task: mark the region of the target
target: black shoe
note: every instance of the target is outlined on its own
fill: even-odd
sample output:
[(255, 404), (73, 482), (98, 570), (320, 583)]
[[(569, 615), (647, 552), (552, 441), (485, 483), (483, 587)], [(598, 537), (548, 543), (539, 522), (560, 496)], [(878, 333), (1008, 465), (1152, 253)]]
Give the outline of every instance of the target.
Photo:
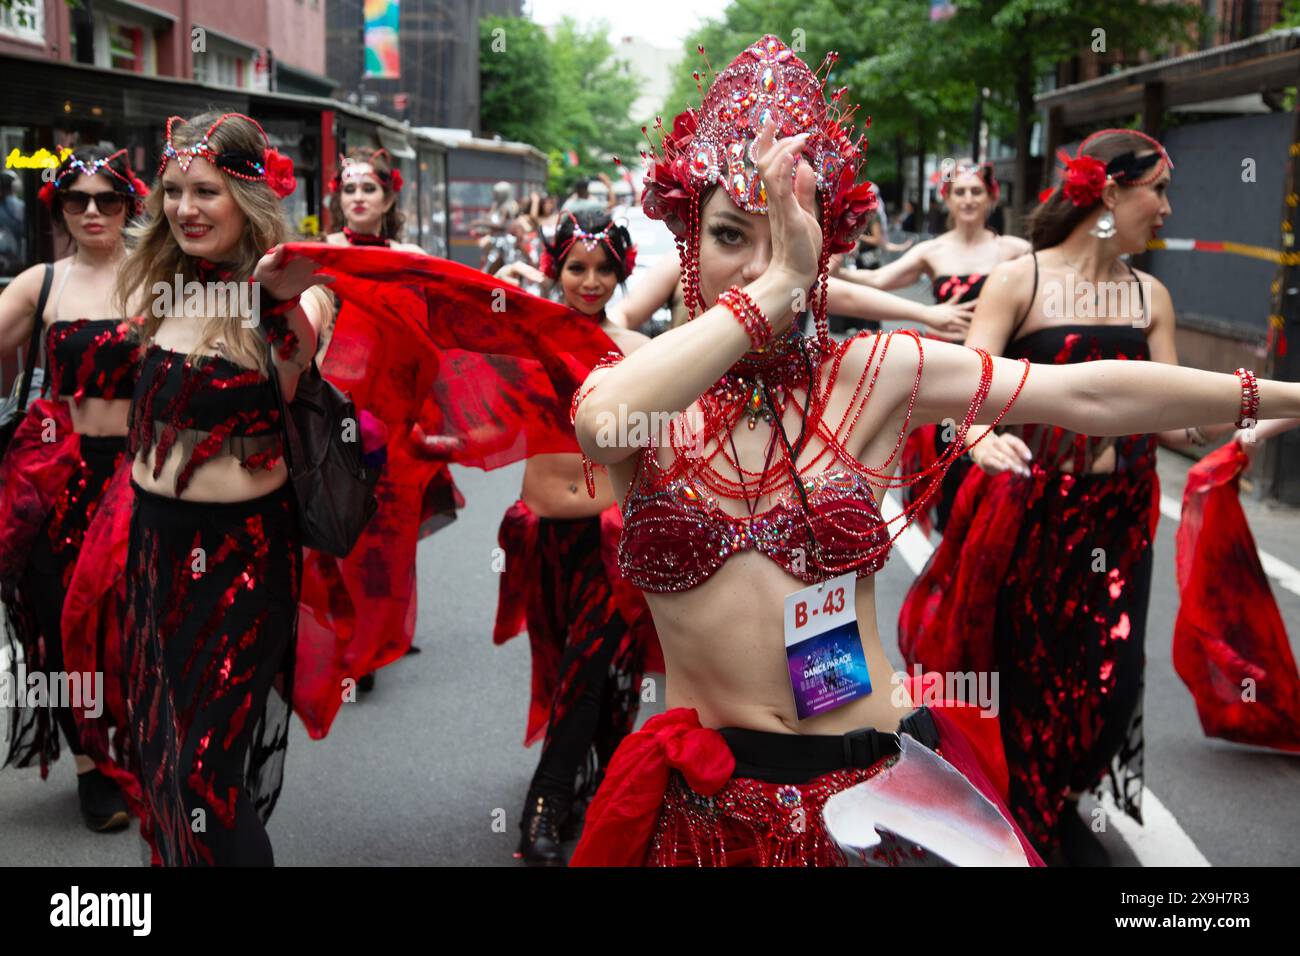
[(1061, 853), (1067, 865), (1077, 867), (1102, 867), (1110, 865), (1110, 858), (1105, 848), (1096, 835), (1079, 815), (1076, 803), (1067, 802), (1059, 819), (1057, 831), (1059, 836)]
[(358, 690), (362, 693), (368, 693), (374, 690), (375, 682), (375, 673), (371, 672), (362, 676), (357, 683)]
[(78, 776), (78, 793), (81, 812), (87, 827), (94, 832), (109, 832), (122, 829), (129, 824), (129, 816), (125, 800), (117, 784), (96, 768)]
[(514, 857), (524, 860), (528, 865), (547, 866), (567, 866), (567, 861), (562, 849), (559, 824), (562, 813), (552, 802), (543, 797), (538, 797), (527, 806), (521, 825), (521, 841)]

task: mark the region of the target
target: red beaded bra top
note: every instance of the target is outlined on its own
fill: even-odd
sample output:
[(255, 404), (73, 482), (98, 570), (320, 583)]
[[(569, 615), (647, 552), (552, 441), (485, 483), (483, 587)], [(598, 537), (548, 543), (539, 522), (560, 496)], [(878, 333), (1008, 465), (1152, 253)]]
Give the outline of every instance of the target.
[(181, 449), (183, 463), (176, 477), (175, 494), (180, 496), (201, 464), (222, 455), (234, 455), (248, 471), (273, 468), (283, 454), (279, 404), (269, 378), (259, 370), (246, 368), (220, 356), (209, 356), (192, 364), (184, 354), (151, 345), (144, 355), (130, 414), (127, 452), (147, 458), (151, 449), (156, 449), (153, 476), (157, 480), (174, 446)]
[[(732, 554), (752, 548), (772, 559), (793, 576), (811, 584), (854, 570), (860, 578), (876, 573), (885, 563), (891, 543), (888, 527), (879, 511), (869, 483), (849, 469), (831, 469), (803, 482), (808, 511), (791, 488), (769, 509), (751, 518), (733, 516), (722, 511), (713, 495), (699, 490), (686, 479), (664, 482), (652, 448), (641, 452), (637, 478), (624, 503), (624, 526), (619, 548), (619, 565), (627, 581), (647, 592), (683, 592), (709, 579)], [(642, 464), (650, 466), (641, 474)]]

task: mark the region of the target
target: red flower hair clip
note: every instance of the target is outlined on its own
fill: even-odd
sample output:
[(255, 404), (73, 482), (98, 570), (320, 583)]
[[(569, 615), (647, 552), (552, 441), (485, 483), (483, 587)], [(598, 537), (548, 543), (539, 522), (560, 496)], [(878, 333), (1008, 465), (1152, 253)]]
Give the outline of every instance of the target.
[(550, 279), (554, 281), (558, 279), (558, 266), (554, 258), (547, 249), (543, 249), (540, 257), (539, 266), (540, 271)]
[[(1088, 207), (1098, 202), (1106, 184), (1112, 181), (1123, 186), (1139, 186), (1154, 182), (1166, 168), (1172, 170), (1174, 165), (1163, 145), (1153, 138), (1136, 130), (1118, 129), (1104, 129), (1091, 134), (1080, 144), (1075, 157), (1071, 158), (1062, 148), (1057, 154), (1063, 170), (1061, 191), (1076, 207)], [(1124, 134), (1146, 140), (1152, 149), (1140, 157), (1137, 150), (1130, 149), (1115, 156), (1107, 162), (1084, 152), (1094, 139), (1111, 134)], [(1039, 202), (1046, 202), (1055, 190), (1054, 186), (1039, 193)]]
[(1064, 194), (1075, 206), (1084, 207), (1090, 206), (1099, 201), (1108, 178), (1105, 164), (1097, 158), (1081, 154), (1071, 159), (1063, 149), (1058, 151), (1058, 158), (1063, 165), (1065, 171), (1061, 187)]
[(280, 153), (273, 148), (267, 147), (264, 156), (265, 178), (266, 183), (277, 196), (283, 199), (292, 194), (296, 187), (297, 182), (292, 159)]
[(48, 181), (43, 184), (38, 193), (39, 200), (45, 205), (47, 209), (52, 209), (54, 201), (56, 188), (53, 181)]

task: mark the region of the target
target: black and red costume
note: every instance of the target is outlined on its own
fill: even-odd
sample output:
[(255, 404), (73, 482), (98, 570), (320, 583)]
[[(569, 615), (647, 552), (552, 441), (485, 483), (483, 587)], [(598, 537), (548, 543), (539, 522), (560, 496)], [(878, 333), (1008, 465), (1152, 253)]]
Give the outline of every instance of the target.
[[(957, 492), (973, 464), (968, 454), (963, 454), (949, 468), (927, 507), (917, 511), (915, 521), (926, 536), (933, 529), (942, 533), (947, 523)], [(928, 423), (912, 431), (907, 438), (902, 457), (902, 466), (905, 473), (923, 472), (944, 454), (949, 444), (945, 439), (945, 427)], [(986, 275), (975, 273), (963, 275), (937, 275), (932, 282), (932, 293), (936, 303), (963, 303), (977, 300), (987, 279)], [(917, 500), (920, 490), (916, 484), (902, 489), (901, 496), (905, 508), (912, 506)]]
[(623, 521), (616, 506), (592, 517), (562, 519), (539, 517), (520, 499), (505, 513), (497, 537), (506, 562), (500, 582), (494, 641), (500, 645), (527, 628), (532, 655), (532, 689), (524, 744), (544, 741), (534, 790), (564, 806), (588, 804), (617, 746), (634, 727), (645, 671), (663, 669), (649, 610), (639, 591), (623, 580), (616, 561)]
[(263, 826), (279, 795), (288, 727), (293, 655), (302, 561), (296, 506), (289, 485), (252, 500), (214, 503), (180, 500), (195, 471), (214, 458), (234, 455), (248, 471), (273, 468), (284, 453), (278, 401), (268, 375), (214, 355), (196, 360), (154, 345), (146, 351), (132, 407), (128, 451), (144, 460), (154, 451), (156, 479), (173, 448), (182, 449), (173, 498), (135, 487), (128, 553), (125, 657), (129, 675), (129, 712), (138, 770), (149, 812), (143, 828), (159, 862), (170, 865), (269, 864), (273, 854)]
[[(1094, 789), (1109, 772), (1117, 805), (1139, 822), (1143, 755), (1141, 716), (1145, 632), (1152, 563), (1151, 548), (1159, 515), (1159, 484), (1155, 468), (1155, 436), (1093, 438), (1050, 425), (1020, 425), (1012, 428), (1032, 451), (1031, 477), (972, 469), (958, 492), (946, 535), (906, 598), (899, 619), (899, 645), (908, 663), (941, 672), (998, 672), (1002, 735), (1011, 776), (1010, 804), (1017, 821), (1044, 854), (1057, 845), (1057, 826), (1069, 793)], [(1047, 365), (1107, 359), (1149, 360), (1144, 332), (1131, 324), (1056, 325), (1015, 338), (1019, 322), (1005, 355)], [(1113, 471), (1092, 472), (1093, 463), (1108, 450), (1116, 457)]]
[(11, 677), (18, 678), (20, 661), (26, 674), (103, 674), (103, 714), (91, 718), (78, 707), (26, 707), (16, 700), (9, 719), (9, 745), (5, 763), (23, 766), (39, 763), (43, 778), (60, 751), (56, 723), (73, 754), (90, 756), (99, 771), (112, 779), (135, 807), (139, 788), (124, 764), (127, 743), (119, 614), (85, 618), (75, 597), (69, 600), (78, 566), (101, 577), (107, 592), (120, 598), (121, 577), (107, 567), (98, 567), (95, 554), (84, 546), (104, 502), (113, 498), (114, 478), (124, 472), (125, 436), (86, 436), (75, 432), (67, 403), (92, 398), (109, 400), (129, 398), (138, 374), (138, 349), (130, 322), (118, 319), (58, 321), (47, 327), (45, 338), (49, 382), (58, 398), (34, 401), (17, 430), (0, 466), (0, 581), (3, 587)]

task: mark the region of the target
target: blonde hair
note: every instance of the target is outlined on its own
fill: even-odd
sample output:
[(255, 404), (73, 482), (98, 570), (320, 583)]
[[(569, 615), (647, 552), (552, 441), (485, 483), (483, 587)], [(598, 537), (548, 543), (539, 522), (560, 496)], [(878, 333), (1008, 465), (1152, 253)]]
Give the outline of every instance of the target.
[[(161, 175), (157, 176), (145, 204), (146, 219), (127, 229), (129, 253), (119, 272), (114, 297), (124, 313), (147, 298), (157, 283), (172, 284), (178, 275), (184, 283), (202, 280), (194, 258), (181, 251), (163, 211), (164, 195)], [(231, 272), (231, 280), (241, 282), (250, 279), (258, 261), (271, 247), (296, 238), (285, 217), (281, 200), (264, 181), (250, 181), (223, 174), (222, 180), (248, 221), (232, 256), (222, 265)], [(233, 315), (207, 316), (203, 335), (188, 357), (192, 360), (201, 357), (219, 340), (225, 344), (228, 357), (245, 366), (267, 372), (264, 336), (258, 328), (246, 326), (244, 317)], [(261, 156), (266, 144), (259, 127), (237, 116), (231, 116), (210, 132), (209, 142), (215, 152), (235, 151)], [(172, 144), (178, 149), (194, 145), (221, 115), (214, 110), (173, 125)], [(139, 334), (143, 341), (153, 339), (164, 319), (146, 310)]]

